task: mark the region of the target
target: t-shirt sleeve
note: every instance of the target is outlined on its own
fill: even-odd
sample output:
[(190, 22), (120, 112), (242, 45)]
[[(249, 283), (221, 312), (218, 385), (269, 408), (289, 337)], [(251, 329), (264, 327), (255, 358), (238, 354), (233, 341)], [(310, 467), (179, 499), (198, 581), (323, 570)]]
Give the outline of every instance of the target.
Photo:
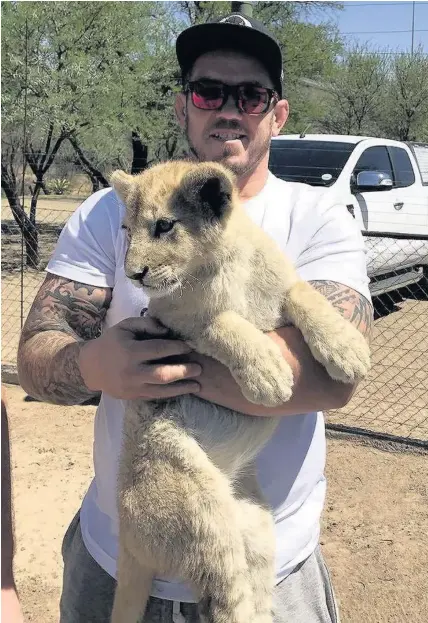
[(46, 270), (51, 273), (79, 282), (100, 287), (113, 287), (115, 281), (116, 259), (116, 246), (123, 213), (123, 207), (112, 189), (104, 189), (92, 195), (77, 208), (64, 227), (59, 238), (55, 249)]
[(296, 266), (299, 274), (304, 281), (321, 280), (326, 280), (338, 282), (355, 290), (370, 300), (369, 281), (366, 264), (366, 249), (363, 237), (358, 225), (344, 204), (338, 204), (326, 205), (325, 201), (321, 199), (321, 204), (315, 208), (316, 214), (313, 215), (314, 230), (306, 245), (304, 250), (297, 259)]

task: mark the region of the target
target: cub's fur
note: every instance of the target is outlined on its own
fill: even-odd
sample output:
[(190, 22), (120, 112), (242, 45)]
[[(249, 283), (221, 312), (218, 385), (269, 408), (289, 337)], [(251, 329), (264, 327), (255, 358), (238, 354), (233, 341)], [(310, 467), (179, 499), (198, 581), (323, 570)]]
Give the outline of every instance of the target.
[[(231, 174), (219, 164), (178, 161), (158, 165), (134, 177), (117, 170), (112, 177), (112, 185), (125, 204), (129, 244), (125, 265), (126, 275), (150, 294), (149, 313), (171, 330), (173, 336), (184, 339), (199, 352), (215, 358), (228, 367), (245, 397), (251, 402), (272, 407), (290, 399), (293, 383), (292, 372), (277, 346), (265, 333), (290, 322), (300, 330), (312, 353), (333, 378), (347, 383), (362, 378), (369, 369), (369, 348), (363, 336), (331, 306), (323, 296), (298, 277), (292, 265), (271, 239), (249, 219), (241, 206)], [(189, 395), (173, 399), (152, 401), (136, 400), (127, 403), (120, 464), (118, 504), (120, 524), (117, 588), (112, 623), (137, 623), (144, 612), (153, 576), (178, 578), (193, 584), (200, 601), (201, 614), (209, 623), (270, 623), (274, 582), (274, 535), (272, 515), (262, 499), (255, 479), (254, 458), (276, 429), (278, 418), (245, 416)]]

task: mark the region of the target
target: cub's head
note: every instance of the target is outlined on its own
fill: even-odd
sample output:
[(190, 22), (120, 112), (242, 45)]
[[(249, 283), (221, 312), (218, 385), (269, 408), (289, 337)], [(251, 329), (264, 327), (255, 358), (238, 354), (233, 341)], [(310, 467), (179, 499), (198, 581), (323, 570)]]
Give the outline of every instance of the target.
[(150, 297), (163, 297), (187, 282), (192, 283), (192, 276), (204, 265), (212, 262), (217, 250), (221, 248), (230, 215), (237, 198), (233, 175), (218, 163), (195, 163), (177, 161), (157, 165), (134, 177), (122, 171), (115, 171), (111, 177), (111, 184), (126, 207), (126, 214), (123, 225), (126, 229), (129, 243), (125, 263), (126, 275), (145, 290)]

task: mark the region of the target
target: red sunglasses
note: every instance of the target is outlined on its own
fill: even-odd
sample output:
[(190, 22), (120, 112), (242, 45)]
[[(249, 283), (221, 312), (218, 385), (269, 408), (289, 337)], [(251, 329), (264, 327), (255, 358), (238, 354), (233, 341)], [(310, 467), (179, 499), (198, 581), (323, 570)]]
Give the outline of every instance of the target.
[(250, 83), (246, 83), (235, 85), (228, 85), (220, 82), (204, 80), (195, 80), (197, 81), (188, 82), (185, 87), (185, 92), (190, 92), (193, 105), (198, 109), (210, 111), (221, 110), (226, 103), (231, 94), (239, 111), (249, 115), (259, 115), (267, 112), (273, 101), (278, 101), (278, 96), (275, 90)]

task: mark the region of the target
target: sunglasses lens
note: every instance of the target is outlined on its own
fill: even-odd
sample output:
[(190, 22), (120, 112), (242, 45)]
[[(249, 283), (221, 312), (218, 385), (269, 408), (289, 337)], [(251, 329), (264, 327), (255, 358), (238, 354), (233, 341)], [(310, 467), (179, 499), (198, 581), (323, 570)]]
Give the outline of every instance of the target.
[(268, 110), (272, 99), (273, 91), (269, 89), (250, 84), (244, 84), (233, 86), (212, 82), (196, 81), (189, 84), (189, 90), (191, 94), (193, 105), (197, 108), (204, 110), (220, 110), (223, 106), (229, 96), (232, 96), (241, 112), (252, 115), (263, 114)]
[(223, 90), (221, 85), (217, 85), (200, 83), (194, 83), (192, 94), (192, 101), (196, 108), (207, 110), (215, 110), (220, 108), (223, 104)]
[(241, 86), (239, 94), (239, 102), (244, 112), (248, 114), (260, 114), (266, 111), (270, 103), (270, 95), (268, 90), (262, 87), (250, 86)]

